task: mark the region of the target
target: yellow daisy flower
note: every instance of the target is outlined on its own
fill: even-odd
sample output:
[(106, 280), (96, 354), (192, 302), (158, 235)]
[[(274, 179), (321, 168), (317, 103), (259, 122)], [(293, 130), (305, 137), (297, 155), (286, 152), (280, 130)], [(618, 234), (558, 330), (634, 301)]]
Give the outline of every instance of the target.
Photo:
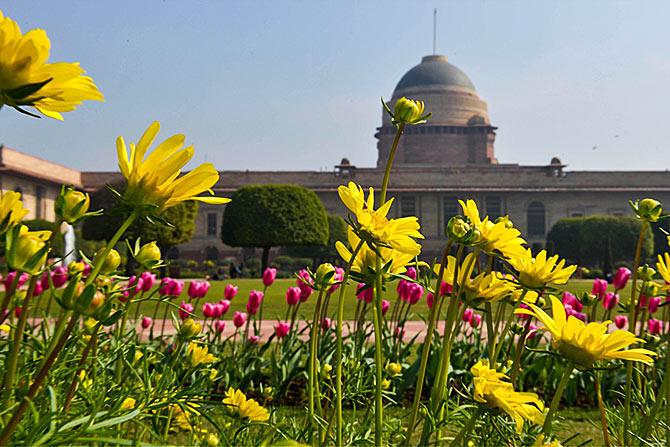
[(15, 21), (3, 15), (0, 10), (0, 105), (5, 104), (11, 107), (31, 106), (46, 116), (59, 120), (63, 119), (60, 112), (68, 112), (73, 110), (85, 100), (103, 101), (104, 98), (90, 77), (84, 75), (85, 71), (76, 63), (47, 63), (50, 51), (50, 41), (45, 31), (40, 29), (35, 29), (23, 34)]
[(190, 343), (187, 350), (187, 360), (190, 365), (195, 368), (199, 366), (215, 362), (218, 359), (213, 354), (209, 353), (207, 346), (199, 346), (193, 343)]
[(127, 201), (137, 206), (156, 206), (160, 212), (181, 202), (193, 200), (211, 204), (223, 204), (229, 202), (229, 198), (198, 196), (204, 192), (214, 194), (211, 189), (219, 180), (219, 174), (212, 163), (204, 163), (179, 178), (181, 170), (193, 157), (194, 151), (192, 146), (182, 148), (186, 137), (180, 134), (172, 136), (163, 142), (150, 154), (146, 153), (157, 135), (161, 125), (157, 122), (153, 122), (136, 145), (130, 143), (130, 154), (122, 137), (118, 136), (116, 143), (120, 171), (126, 179), (128, 184), (124, 197)]
[(16, 225), (27, 215), (29, 211), (23, 207), (23, 204), (21, 200), (21, 194), (14, 191), (5, 191), (7, 192), (0, 191), (0, 234), (5, 232), (10, 228)]
[(540, 251), (536, 257), (533, 257), (531, 250), (527, 249), (520, 255), (509, 260), (510, 264), (519, 272), (519, 282), (523, 285), (530, 288), (539, 288), (551, 283), (556, 284), (566, 284), (569, 279), (576, 269), (576, 265), (565, 267), (565, 260), (558, 261), (559, 257), (555, 255), (547, 258), (547, 254), (546, 250)]
[(358, 222), (361, 226), (362, 231), (375, 241), (393, 248), (400, 252), (416, 256), (420, 253), (421, 247), (414, 239), (423, 239), (423, 235), (419, 232), (420, 226), (415, 216), (393, 219), (386, 218), (394, 199), (385, 202), (379, 209), (374, 209), (374, 190), (370, 187), (367, 199), (361, 187), (350, 181), (347, 186), (339, 186), (338, 191), (339, 196), (344, 204), (356, 217)]
[(126, 411), (134, 409), (136, 402), (135, 398), (130, 397), (126, 397), (123, 401), (120, 407), (121, 411)]
[(253, 399), (247, 399), (243, 392), (230, 387), (226, 393), (223, 403), (227, 405), (241, 417), (249, 420), (253, 422), (264, 422), (269, 420), (269, 412)]
[(638, 338), (631, 332), (624, 330), (616, 330), (608, 335), (607, 330), (610, 321), (585, 323), (573, 316), (566, 317), (565, 308), (559, 299), (551, 295), (553, 318), (537, 306), (531, 303), (526, 303), (531, 309), (517, 308), (514, 313), (535, 316), (552, 335), (552, 346), (567, 359), (582, 368), (589, 369), (597, 360), (609, 360), (613, 359), (637, 361), (647, 364), (652, 364), (652, 357), (657, 354), (647, 349), (638, 348), (623, 350), (627, 347), (637, 342), (644, 343), (642, 339)]
[(521, 232), (515, 228), (509, 225), (509, 220), (501, 221), (496, 223), (491, 221), (487, 216), (482, 221), (475, 201), (470, 199), (466, 201), (459, 200), (463, 213), (471, 222), (478, 234), (474, 244), (487, 254), (494, 254), (499, 253), (506, 258), (513, 258), (522, 254), (524, 250), (523, 245), (527, 242), (521, 237)]
[[(458, 270), (456, 281), (464, 296), (464, 301), (471, 301), (479, 299), (483, 299), (489, 301), (498, 301), (510, 295), (514, 290), (514, 284), (506, 280), (499, 272), (492, 272), (488, 274), (484, 272), (472, 277), (473, 272), (476, 265), (476, 261), (474, 253), (469, 253), (464, 259)], [(447, 264), (444, 271), (443, 281), (453, 286), (456, 262), (456, 258), (448, 255)], [(433, 267), (435, 273), (439, 275), (440, 265), (438, 264)]]
[[(379, 247), (378, 250), (382, 257), (382, 265), (392, 262), (388, 272), (394, 274), (403, 274), (406, 270), (406, 266), (414, 260), (414, 255), (400, 252), (392, 248), (384, 247)], [(364, 243), (352, 265), (351, 271), (363, 274), (371, 270), (376, 270), (377, 254), (371, 249), (367, 243)], [(347, 264), (351, 261), (352, 253), (342, 242), (337, 241), (335, 246), (338, 253)], [(351, 248), (358, 246), (360, 239), (354, 232), (350, 226), (348, 229), (348, 242)]]
[(477, 402), (484, 403), (493, 408), (497, 408), (508, 414), (515, 421), (517, 433), (521, 433), (525, 420), (538, 425), (543, 424), (545, 416), (543, 403), (535, 393), (514, 391), (513, 384), (502, 380), (509, 378), (504, 374), (490, 367), (487, 359), (480, 361), (471, 368), (474, 386), (474, 398)]
[(670, 284), (670, 254), (666, 252), (662, 255), (659, 254), (657, 258), (659, 260), (656, 264), (656, 268), (658, 272), (666, 283), (666, 284)]

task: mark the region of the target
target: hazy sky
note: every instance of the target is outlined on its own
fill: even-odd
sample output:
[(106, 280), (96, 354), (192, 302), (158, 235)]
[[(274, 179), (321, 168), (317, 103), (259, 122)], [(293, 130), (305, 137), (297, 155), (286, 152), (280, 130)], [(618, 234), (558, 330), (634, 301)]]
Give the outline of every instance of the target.
[(438, 50), (469, 75), (482, 98), (488, 102), (492, 123), (499, 127), (495, 153), (501, 162), (544, 165), (556, 154), (572, 169), (667, 169), (670, 165), (668, 142), (670, 95), (670, 2), (560, 1), (520, 1), (409, 2), (223, 1), (12, 1), (2, 1), (2, 12), (18, 21), (23, 30), (45, 27), (52, 41), (52, 61), (80, 61), (107, 98), (105, 103), (89, 103), (65, 116), (65, 122), (32, 119), (4, 107), (0, 112), (0, 143), (84, 170), (116, 170), (114, 140), (119, 133), (134, 142), (153, 119), (163, 122), (162, 138), (181, 131), (196, 148), (196, 161), (213, 161), (219, 169), (331, 169), (344, 155), (358, 166), (372, 166), (376, 163), (375, 129), (381, 122), (380, 96), (389, 97), (401, 76), (432, 50), (432, 10), (438, 8)]

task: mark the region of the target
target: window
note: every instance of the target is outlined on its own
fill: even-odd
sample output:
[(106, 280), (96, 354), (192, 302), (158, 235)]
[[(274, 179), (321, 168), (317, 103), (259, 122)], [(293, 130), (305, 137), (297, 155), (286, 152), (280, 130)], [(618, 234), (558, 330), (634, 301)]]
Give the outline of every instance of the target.
[(206, 248), (205, 252), (205, 256), (207, 261), (218, 261), (219, 259), (219, 251), (216, 247), (210, 246)]
[(207, 236), (217, 236), (217, 214), (215, 213), (208, 213), (207, 216)]
[(417, 216), (416, 196), (400, 196), (400, 217)]
[(494, 220), (503, 215), (502, 206), (502, 200), (500, 196), (487, 196), (485, 200), (486, 211), (486, 215), (488, 215), (490, 220)]
[(442, 206), (443, 210), (443, 224), (445, 228), (451, 218), (457, 215), (461, 215), (461, 208), (457, 197), (453, 196), (447, 196), (443, 198), (443, 202)]
[(544, 236), (546, 231), (546, 222), (545, 209), (544, 205), (540, 202), (532, 202), (528, 205), (527, 214), (527, 220), (528, 234), (531, 236)]
[(44, 219), (44, 198), (45, 192), (43, 186), (36, 186), (35, 192), (36, 200), (36, 219)]

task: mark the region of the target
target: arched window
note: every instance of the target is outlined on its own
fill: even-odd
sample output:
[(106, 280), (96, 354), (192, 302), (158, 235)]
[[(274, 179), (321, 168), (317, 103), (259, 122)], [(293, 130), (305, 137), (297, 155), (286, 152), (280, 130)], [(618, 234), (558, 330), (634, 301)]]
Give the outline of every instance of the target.
[(219, 249), (213, 246), (210, 246), (206, 248), (205, 253), (206, 260), (211, 261), (218, 261), (219, 259)]
[(546, 218), (544, 205), (540, 202), (532, 202), (528, 205), (527, 212), (527, 229), (529, 236), (544, 236), (546, 232)]

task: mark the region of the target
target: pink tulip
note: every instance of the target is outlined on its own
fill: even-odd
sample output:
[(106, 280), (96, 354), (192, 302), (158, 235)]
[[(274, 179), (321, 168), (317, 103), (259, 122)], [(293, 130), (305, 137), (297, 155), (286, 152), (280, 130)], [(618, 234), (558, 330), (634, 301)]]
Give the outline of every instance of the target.
[(248, 339), (249, 344), (255, 345), (259, 343), (260, 339), (260, 337), (256, 335), (250, 335)]
[(204, 317), (209, 318), (213, 318), (215, 315), (214, 306), (210, 303), (205, 303), (203, 306), (202, 310)]
[(420, 285), (412, 282), (408, 288), (408, 292), (407, 299), (410, 305), (414, 305), (422, 298), (424, 291), (423, 287)]
[(296, 281), (297, 286), (301, 289), (300, 302), (304, 302), (312, 295), (313, 290), (310, 286), (313, 282), (310, 276), (308, 271), (305, 269), (301, 269), (298, 273), (299, 278)]
[[(532, 317), (531, 316), (526, 314), (516, 314), (517, 318), (524, 320), (525, 320)], [(530, 310), (530, 307), (524, 303), (523, 302), (519, 304), (519, 308), (528, 309)]]
[(150, 291), (154, 286), (156, 282), (156, 275), (150, 272), (146, 271), (141, 273), (140, 277), (142, 280), (142, 289), (145, 293), (146, 292)]
[(204, 298), (208, 291), (210, 286), (209, 282), (205, 281), (191, 281), (189, 285), (188, 292), (189, 297), (193, 299)]
[(83, 273), (82, 271), (83, 276), (87, 276), (91, 273), (92, 269), (92, 266), (89, 264), (84, 262), (84, 266)]
[(147, 329), (148, 328), (152, 325), (153, 321), (151, 317), (145, 316), (144, 316), (141, 321), (141, 326), (143, 329)]
[(238, 287), (231, 284), (227, 284), (224, 291), (224, 298), (229, 301), (233, 301), (231, 300), (237, 295), (238, 291)]
[(432, 292), (428, 292), (426, 295), (426, 301), (429, 308), (430, 309), (432, 309), (434, 302), (434, 296)]
[(452, 292), (452, 285), (447, 283), (448, 282), (443, 281), (441, 284), (440, 291), (441, 296), (445, 296), (451, 294)]
[(328, 290), (328, 294), (331, 294), (335, 292), (340, 286), (344, 278), (344, 269), (343, 269), (339, 267), (335, 267), (335, 272), (333, 276), (333, 281), (337, 282), (331, 286)]
[(569, 292), (565, 291), (563, 294), (562, 299), (562, 303), (565, 305), (569, 305), (576, 311), (580, 312), (583, 308), (583, 304), (579, 301), (575, 295)]
[(247, 312), (251, 315), (254, 315), (258, 311), (263, 300), (264, 296), (263, 292), (252, 290), (249, 295), (249, 297), (246, 308), (247, 308)]
[(415, 268), (413, 267), (408, 267), (406, 271), (406, 276), (414, 280), (416, 280), (417, 276), (417, 272)]
[(608, 284), (606, 280), (596, 278), (593, 283), (592, 289), (591, 293), (597, 297), (599, 299), (603, 299), (607, 290)]
[(631, 270), (625, 267), (620, 267), (615, 274), (612, 280), (612, 284), (616, 290), (620, 290), (625, 288), (632, 274)]
[(618, 315), (614, 317), (614, 322), (616, 326), (618, 329), (622, 329), (627, 325), (628, 321), (627, 317), (624, 315)]
[(467, 322), (468, 322), (472, 319), (472, 315), (474, 314), (473, 310), (470, 308), (466, 308), (463, 313), (462, 317), (462, 321)]
[(43, 289), (41, 281), (37, 281), (35, 284), (33, 292), (33, 296), (36, 297), (40, 296), (43, 293), (44, 289)]
[(649, 333), (653, 335), (657, 335), (661, 333), (663, 329), (663, 322), (660, 320), (652, 318), (648, 320), (648, 329)]
[(293, 306), (298, 304), (300, 302), (301, 290), (300, 288), (296, 286), (297, 287), (289, 287), (286, 292), (286, 302), (289, 306)]
[(400, 340), (402, 340), (404, 337), (406, 332), (404, 328), (399, 326), (397, 328), (396, 326), (394, 333), (396, 337)]
[(661, 298), (659, 297), (653, 297), (649, 299), (648, 306), (648, 310), (650, 314), (652, 314), (656, 312), (661, 303)]
[(22, 308), (19, 306), (15, 306), (13, 310), (14, 310), (14, 314), (16, 318), (19, 318), (21, 316), (22, 312)]
[(236, 311), (233, 316), (233, 323), (237, 329), (238, 328), (239, 328), (245, 324), (247, 320), (247, 314), (242, 312)]
[(230, 307), (231, 304), (230, 301), (226, 300), (221, 300), (218, 304), (219, 307), (221, 311), (221, 314), (219, 315), (225, 315), (228, 311)]
[(647, 308), (649, 300), (647, 296), (643, 294), (640, 294), (637, 306), (640, 308)]
[(68, 279), (68, 271), (66, 267), (62, 266), (58, 266), (51, 272), (51, 276), (53, 284), (55, 288), (59, 288), (64, 286)]
[(381, 303), (381, 307), (382, 315), (385, 315), (389, 309), (390, 307), (390, 302), (387, 300), (383, 299)]
[(535, 338), (537, 336), (538, 332), (538, 327), (534, 324), (531, 323), (529, 326), (529, 330), (527, 336), (528, 339), (531, 340)]
[[(10, 271), (4, 279), (4, 285), (6, 290), (13, 286), (17, 276), (17, 271)], [(17, 289), (23, 286), (30, 277), (25, 273), (21, 273), (17, 282), (16, 287)]]
[(469, 323), (472, 328), (478, 328), (481, 322), (481, 318), (482, 318), (480, 314), (473, 314), (471, 320), (470, 318)]
[(262, 275), (262, 281), (265, 287), (267, 287), (271, 286), (274, 282), (276, 278), (277, 270), (274, 268), (266, 268)]
[(131, 296), (135, 295), (142, 290), (143, 286), (143, 282), (142, 278), (135, 275), (133, 275), (129, 277), (127, 287), (128, 291)]
[(182, 301), (180, 305), (179, 312), (179, 317), (183, 320), (190, 317), (194, 312), (194, 307), (192, 304)]
[(374, 288), (370, 287), (363, 283), (359, 283), (357, 286), (357, 290), (356, 294), (357, 298), (367, 303), (371, 303), (374, 298)]
[(399, 279), (397, 287), (396, 290), (400, 299), (405, 302), (409, 301), (408, 300), (409, 290), (412, 283), (409, 282), (403, 279)]
[(584, 322), (587, 322), (587, 316), (585, 313), (581, 312), (574, 312), (572, 315), (576, 318)]
[(226, 323), (224, 320), (218, 320), (214, 322), (214, 327), (217, 333), (221, 333), (224, 331)]
[(123, 303), (127, 302), (128, 299), (130, 294), (129, 293), (126, 289), (125, 291), (121, 292), (118, 296), (119, 301), (120, 301)]
[(332, 321), (329, 317), (325, 317), (321, 322), (321, 327), (323, 331), (326, 331), (332, 327)]
[(282, 339), (286, 337), (289, 333), (290, 329), (290, 325), (287, 323), (283, 322), (279, 322), (274, 326), (276, 338)]
[(607, 292), (604, 297), (602, 302), (603, 306), (606, 310), (612, 310), (616, 308), (616, 307), (619, 303), (619, 295), (615, 293), (611, 292)]

